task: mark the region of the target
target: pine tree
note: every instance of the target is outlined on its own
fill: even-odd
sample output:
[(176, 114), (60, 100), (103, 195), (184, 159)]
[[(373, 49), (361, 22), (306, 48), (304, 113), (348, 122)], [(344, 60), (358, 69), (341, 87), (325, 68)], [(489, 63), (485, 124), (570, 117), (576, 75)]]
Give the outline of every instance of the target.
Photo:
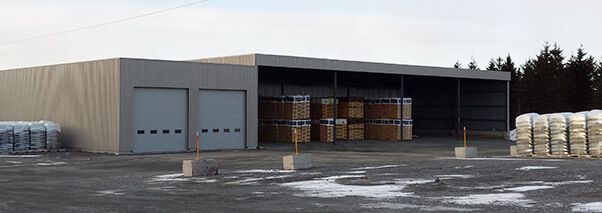
[(521, 95), (523, 94), (522, 87), (522, 75), (520, 71), (515, 67), (515, 64), (512, 59), (509, 53), (504, 61), (500, 56), (498, 59), (500, 66), (500, 71), (511, 72), (510, 91), (510, 124), (513, 129), (515, 124), (514, 120), (517, 116), (525, 112), (521, 109), (522, 104), (522, 100), (524, 100)]
[(594, 81), (596, 69), (596, 64), (595, 59), (591, 56), (587, 56), (587, 54), (584, 50), (583, 45), (577, 49), (576, 55), (572, 55), (566, 65), (565, 80), (565, 88), (567, 91), (567, 101), (571, 106), (571, 111), (581, 111), (588, 110), (591, 105), (592, 96), (594, 92)]
[(602, 109), (602, 60), (601, 58), (600, 62), (597, 67), (596, 71), (594, 75), (594, 90), (592, 98), (591, 107), (591, 108), (596, 109)]
[(523, 96), (524, 110), (527, 111), (541, 113), (546, 113), (564, 111), (568, 111), (570, 107), (566, 102), (567, 92), (562, 88), (563, 72), (565, 71), (563, 61), (562, 50), (556, 44), (552, 47), (546, 42), (543, 48), (535, 59), (529, 59), (522, 67), (524, 74), (523, 79), (523, 90), (526, 91)]
[(461, 63), (458, 61), (456, 61), (454, 65), (454, 68), (461, 68)]
[(469, 64), (468, 63), (468, 68), (474, 70), (475, 70), (479, 69), (477, 63), (474, 58), (474, 57), (471, 56), (471, 60)]
[(497, 57), (499, 58), (491, 58), (489, 61), (488, 68), (487, 66), (486, 70), (495, 71), (502, 71), (503, 60), (502, 57)]

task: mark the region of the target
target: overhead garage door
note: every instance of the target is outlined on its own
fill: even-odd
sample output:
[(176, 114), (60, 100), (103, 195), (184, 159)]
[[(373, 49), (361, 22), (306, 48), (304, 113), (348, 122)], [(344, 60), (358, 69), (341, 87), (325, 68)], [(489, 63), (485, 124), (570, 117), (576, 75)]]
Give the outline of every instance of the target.
[(199, 144), (201, 150), (230, 149), (241, 149), (245, 148), (245, 119), (246, 111), (245, 102), (246, 96), (244, 91), (203, 90), (199, 90)]
[(133, 152), (139, 153), (144, 152), (160, 152), (185, 151), (187, 134), (187, 113), (188, 103), (187, 90), (183, 89), (162, 89), (140, 88), (134, 88), (133, 131), (134, 139), (133, 148)]

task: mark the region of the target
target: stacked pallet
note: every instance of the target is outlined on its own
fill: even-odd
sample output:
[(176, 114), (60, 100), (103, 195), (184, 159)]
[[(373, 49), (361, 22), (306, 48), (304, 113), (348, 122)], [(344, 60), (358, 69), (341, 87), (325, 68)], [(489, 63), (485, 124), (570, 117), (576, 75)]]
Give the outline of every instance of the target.
[(311, 126), (311, 120), (271, 120), (260, 120), (258, 128), (259, 128), (259, 141), (272, 142), (294, 143), (294, 137), (295, 131), (297, 134), (297, 142), (300, 143), (306, 142), (310, 142)]
[(287, 96), (276, 96), (268, 97), (264, 96), (259, 98), (259, 141), (274, 142), (294, 143), (294, 133), (297, 132), (297, 142), (309, 142), (310, 140), (311, 129), (310, 110), (310, 97), (307, 95), (289, 95)]
[(348, 140), (364, 140), (365, 129), (364, 120), (362, 119), (348, 119), (347, 132), (348, 130)]
[(581, 112), (572, 114), (569, 118), (569, 122), (570, 154), (573, 156), (579, 156), (588, 155), (588, 150), (587, 119), (589, 112)]
[[(347, 119), (347, 134), (344, 139), (351, 140), (364, 140), (364, 120), (363, 122), (364, 114), (364, 101), (362, 97), (347, 97), (339, 99), (337, 114), (343, 119)], [(339, 135), (339, 133), (337, 130), (337, 135)], [(339, 136), (337, 136), (338, 140)]]
[(572, 113), (556, 113), (549, 116), (550, 124), (550, 147), (552, 156), (560, 157), (564, 157), (568, 156), (569, 152), (569, 140), (568, 136), (569, 136), (568, 132), (569, 124), (569, 117)]
[(549, 119), (548, 115), (539, 115), (533, 119), (533, 136), (534, 150), (535, 156), (542, 157), (550, 156), (550, 137), (549, 130), (550, 132), (549, 123)]
[(601, 148), (602, 144), (602, 110), (593, 110), (589, 112), (587, 119), (587, 127), (588, 137), (589, 147), (588, 145), (589, 150), (589, 154), (592, 156), (598, 157), (602, 156), (602, 152)]
[(529, 156), (533, 156), (533, 119), (539, 115), (535, 113), (528, 113), (519, 116), (516, 118), (517, 136), (517, 155), (522, 157)]
[(409, 119), (411, 120), (403, 120), (403, 140), (410, 141), (408, 140), (412, 140), (413, 122), (413, 120)]
[(339, 102), (337, 110), (337, 117), (348, 119), (359, 119), (364, 118), (364, 101), (362, 97), (346, 97), (339, 99)]
[(364, 102), (365, 109), (364, 112), (364, 118), (371, 119), (401, 119), (401, 110), (402, 104), (400, 98), (377, 98), (375, 99), (365, 99)]
[(311, 119), (333, 118), (334, 118), (334, 111), (335, 103), (334, 98), (312, 98), (311, 100), (310, 111), (311, 111), (310, 115)]
[(21, 122), (0, 122), (0, 152), (4, 152), (40, 150), (54, 150), (59, 149), (61, 145), (60, 140), (61, 129), (60, 125), (54, 123), (49, 121), (31, 122)]
[(403, 103), (402, 107), (403, 111), (402, 121), (404, 130), (403, 133), (403, 139), (404, 141), (408, 141), (412, 140), (413, 127), (412, 112), (412, 99), (410, 98), (404, 98), (402, 99)]
[[(334, 119), (328, 118), (323, 119), (316, 119), (312, 120), (311, 131), (311, 140), (318, 140), (324, 143), (333, 143), (333, 137), (335, 125), (334, 124)], [(347, 119), (337, 119), (337, 123), (336, 127), (337, 133), (337, 140), (347, 140)]]
[(369, 140), (378, 140), (397, 141), (401, 141), (401, 120), (397, 119), (365, 119), (365, 138)]

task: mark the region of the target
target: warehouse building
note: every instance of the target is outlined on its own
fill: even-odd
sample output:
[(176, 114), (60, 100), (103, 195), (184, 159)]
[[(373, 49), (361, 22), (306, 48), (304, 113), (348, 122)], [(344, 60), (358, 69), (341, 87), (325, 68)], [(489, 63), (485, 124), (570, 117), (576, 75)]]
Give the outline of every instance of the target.
[(333, 97), (359, 96), (368, 98), (389, 97), (412, 97), (414, 128), (417, 134), (457, 135), (460, 128), (465, 126), (474, 134), (503, 137), (509, 129), (509, 88), (510, 72), (483, 71), (417, 66), (259, 54), (244, 55), (203, 59), (188, 61), (172, 61), (120, 58), (0, 71), (0, 120), (51, 120), (63, 126), (63, 147), (81, 150), (121, 154), (163, 152), (181, 152), (195, 149), (196, 134), (198, 130), (201, 150), (257, 148), (258, 141), (258, 96), (305, 94), (315, 97)]

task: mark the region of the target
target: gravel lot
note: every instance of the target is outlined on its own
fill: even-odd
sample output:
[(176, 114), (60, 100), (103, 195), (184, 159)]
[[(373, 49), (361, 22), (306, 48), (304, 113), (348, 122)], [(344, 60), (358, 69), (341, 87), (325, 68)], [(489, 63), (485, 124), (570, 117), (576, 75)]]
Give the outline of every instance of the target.
[(314, 168), (294, 171), (282, 171), (281, 156), (295, 153), (292, 144), (260, 143), (261, 150), (228, 150), (216, 152), (201, 152), (202, 157), (217, 159), (220, 174), (207, 177), (185, 178), (181, 177), (181, 161), (195, 158), (195, 153), (188, 153), (118, 156), (77, 152), (44, 153), (0, 155), (0, 212), (254, 212), (447, 212), (462, 211), (485, 212), (547, 212), (602, 211), (601, 161), (596, 159), (521, 159), (509, 157), (509, 147), (513, 142), (497, 139), (469, 139), (469, 145), (478, 147), (480, 159), (454, 159), (454, 147), (463, 145), (454, 138), (422, 137), (411, 142), (359, 141), (341, 141), (337, 145), (318, 143), (300, 144), (301, 153), (313, 154)]

